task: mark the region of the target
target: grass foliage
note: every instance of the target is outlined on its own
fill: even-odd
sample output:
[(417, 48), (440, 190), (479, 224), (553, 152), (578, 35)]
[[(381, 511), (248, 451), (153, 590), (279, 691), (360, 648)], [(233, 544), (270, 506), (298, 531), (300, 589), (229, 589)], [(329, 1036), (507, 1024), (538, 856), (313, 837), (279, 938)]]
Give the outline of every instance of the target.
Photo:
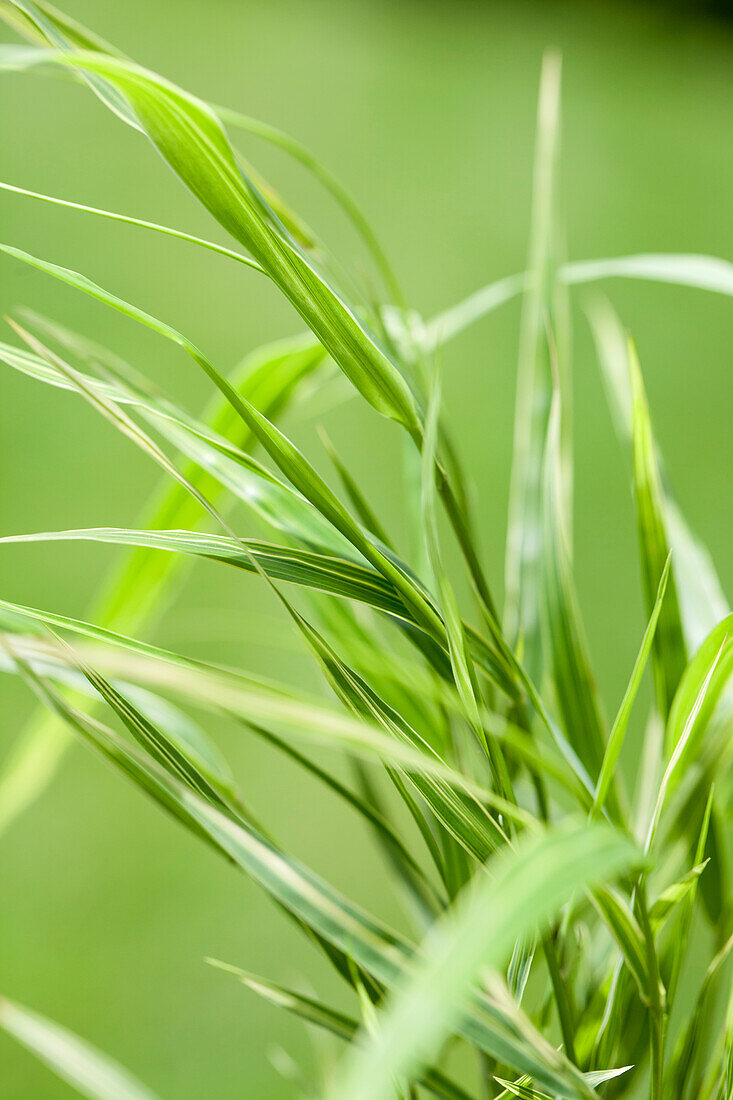
[[(629, 460), (648, 624), (615, 719), (607, 724), (586, 645), (572, 557), (572, 428), (568, 297), (573, 285), (611, 278), (654, 279), (733, 295), (732, 266), (712, 257), (644, 255), (567, 264), (558, 209), (560, 62), (548, 55), (542, 72), (528, 270), (482, 289), (429, 322), (408, 309), (391, 264), (356, 204), (310, 152), (274, 128), (199, 99), (140, 66), (44, 2), (1, 0), (0, 12), (28, 43), (2, 47), (0, 68), (72, 79), (94, 94), (124, 124), (141, 131), (230, 240), (226, 246), (171, 228), (3, 184), (19, 196), (176, 237), (242, 264), (290, 302), (307, 329), (303, 336), (257, 350), (232, 374), (225, 373), (186, 335), (75, 271), (2, 243), (8, 262), (31, 266), (176, 344), (210, 380), (217, 396), (197, 419), (116, 353), (28, 309), (11, 321), (13, 337), (0, 345), (2, 363), (36, 382), (78, 394), (161, 468), (161, 481), (141, 529), (96, 529), (5, 535), (0, 542), (95, 541), (123, 549), (123, 558), (83, 620), (2, 601), (0, 665), (26, 682), (41, 704), (4, 759), (0, 780), (0, 829), (33, 805), (74, 737), (85, 742), (194, 834), (260, 885), (338, 972), (351, 996), (350, 1013), (224, 962), (214, 964), (266, 1002), (344, 1040), (344, 1054), (333, 1066), (321, 1057), (302, 1071), (302, 1094), (352, 1100), (505, 1097), (732, 1099), (733, 1093), (733, 1006), (725, 987), (732, 932), (729, 874), (733, 645), (731, 616), (707, 553), (685, 522), (667, 484), (636, 352), (609, 306), (599, 300), (588, 308), (613, 420)], [(402, 932), (356, 904), (282, 848), (250, 810), (205, 726), (212, 712), (242, 723), (333, 792), (365, 824), (406, 913)], [(440, 404), (440, 350), (456, 334), (517, 294), (523, 300), (503, 613), (485, 573), (469, 504), (473, 496)], [(144, 639), (187, 563), (200, 557), (235, 568), (269, 588), (329, 687), (330, 698), (158, 648)], [(305, 389), (322, 385), (339, 371), (370, 408), (404, 432), (410, 554), (403, 553), (328, 440), (338, 493), (276, 424)], [(310, 170), (349, 217), (371, 259), (370, 287), (347, 283), (316, 233), (235, 149), (237, 129), (275, 144)], [(0, 999), (0, 1026), (87, 1097), (138, 1100), (152, 1093), (82, 1040), (9, 1000)], [(311, 757), (323, 745), (351, 760), (351, 786)], [(650, 714), (636, 699), (647, 665), (655, 688)], [(630, 723), (638, 731), (625, 747), (637, 785), (618, 767)]]

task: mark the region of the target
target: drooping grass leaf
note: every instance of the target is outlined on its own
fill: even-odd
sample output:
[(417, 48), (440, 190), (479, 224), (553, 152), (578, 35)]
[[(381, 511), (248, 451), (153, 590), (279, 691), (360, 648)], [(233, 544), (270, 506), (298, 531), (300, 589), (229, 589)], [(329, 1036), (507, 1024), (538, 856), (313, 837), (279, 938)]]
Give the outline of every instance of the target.
[[(409, 576), (388, 557), (352, 518), (304, 455), (253, 405), (235, 391), (231, 385), (191, 341), (170, 326), (98, 286), (82, 275), (46, 262), (7, 245), (0, 245), (1, 250), (53, 276), (130, 317), (182, 347), (204, 371), (225, 396), (247, 426), (290, 481), (344, 537), (394, 584), (420, 626), (441, 636), (443, 629), (438, 617), (422, 591)], [(172, 465), (168, 463), (166, 469), (175, 476)], [(118, 414), (119, 423), (128, 418)], [(57, 358), (55, 366), (63, 366)], [(78, 374), (74, 380), (80, 382)], [(146, 449), (152, 451), (148, 443)]]
[[(212, 965), (232, 975), (253, 992), (275, 1006), (285, 1010), (314, 1026), (328, 1031), (349, 1042), (354, 1039), (358, 1031), (357, 1021), (327, 1006), (311, 997), (304, 996), (275, 983), (225, 963), (209, 959)], [(426, 1067), (419, 1079), (420, 1084), (428, 1091), (444, 1100), (470, 1100), (469, 1094), (437, 1070)]]
[(402, 376), (353, 312), (284, 230), (278, 233), (277, 220), (252, 182), (245, 178), (217, 118), (204, 103), (147, 70), (121, 59), (82, 51), (66, 58), (83, 71), (104, 78), (125, 98), (146, 133), (179, 177), (219, 223), (249, 251), (286, 295), (333, 358), (366, 400), (381, 412), (415, 431), (418, 421), (415, 402)]
[[(0, 601), (0, 620), (14, 635), (23, 621), (32, 627), (49, 626), (118, 647), (127, 652), (127, 656), (111, 656), (98, 649), (93, 652), (95, 665), (110, 669), (113, 674), (162, 691), (169, 691), (200, 708), (229, 713), (250, 724), (264, 725), (276, 730), (286, 737), (334, 748), (341, 748), (369, 760), (383, 761), (405, 770), (435, 778), (443, 789), (452, 787), (470, 796), (470, 800), (495, 804), (526, 826), (533, 827), (533, 818), (516, 807), (507, 806), (497, 797), (462, 773), (442, 762), (434, 752), (426, 752), (424, 743), (414, 734), (395, 737), (386, 735), (383, 726), (333, 710), (307, 694), (229, 669), (215, 666), (171, 652), (83, 621)], [(68, 657), (46, 645), (32, 651), (68, 665)]]
[[(404, 298), (391, 264), (375, 233), (357, 203), (324, 164), (299, 142), (278, 128), (228, 108), (209, 104), (222, 123), (251, 134), (281, 149), (304, 166), (330, 194), (349, 219), (369, 251), (387, 287), (398, 304), (404, 305)], [(0, 11), (4, 18), (9, 19), (16, 14), (16, 25), (20, 32), (60, 48), (91, 50), (118, 57), (124, 56), (100, 37), (45, 3), (26, 0), (6, 0)], [(293, 213), (280, 205), (282, 201), (266, 184), (267, 197), (281, 216)], [(86, 76), (92, 86), (106, 84), (98, 78)], [(133, 115), (123, 116), (132, 125), (138, 125)], [(110, 107), (115, 101), (113, 88), (108, 88), (111, 95)], [(258, 185), (264, 190), (263, 181), (258, 180)]]
[(2, 996), (0, 1000), (0, 1028), (22, 1045), (79, 1093), (91, 1100), (156, 1100), (154, 1094), (108, 1057), (58, 1024)]
[[(721, 258), (703, 255), (662, 253), (636, 255), (580, 261), (563, 264), (558, 268), (557, 277), (569, 286), (582, 285), (615, 278), (636, 279), (702, 289), (733, 297), (733, 264)], [(425, 343), (428, 348), (444, 344), (501, 305), (522, 293), (528, 282), (528, 273), (521, 273), (500, 279), (476, 291), (463, 301), (437, 315), (426, 326)]]
[[(379, 981), (392, 986), (413, 963), (414, 953), (407, 941), (342, 897), (318, 877), (271, 844), (250, 823), (232, 820), (119, 738), (112, 730), (76, 710), (37, 676), (16, 652), (15, 659), (40, 698), (64, 718), (82, 737), (178, 819), (257, 881), (275, 900)], [(591, 1096), (573, 1067), (553, 1051), (519, 1037), (500, 1007), (476, 996), (457, 1030), (520, 1072), (528, 1072), (546, 1079), (560, 1093), (570, 1098)], [(634, 849), (617, 837), (615, 851), (598, 844), (605, 857), (603, 864), (611, 872), (634, 859)]]
[[(399, 989), (390, 1005), (386, 1006), (378, 1035), (365, 1042), (363, 1051), (356, 1048), (332, 1084), (328, 1097), (349, 1096), (350, 1100), (380, 1100), (389, 1096), (393, 1076), (413, 1073), (436, 1049), (460, 1015), (464, 993), (483, 967), (497, 967), (509, 952), (516, 936), (525, 934), (551, 917), (575, 889), (630, 868), (636, 857), (633, 845), (606, 828), (575, 826), (534, 839), (517, 852), (496, 857), (491, 876), (476, 884), (444, 920), (435, 926), (423, 948), (423, 959), (411, 980)], [(579, 1095), (593, 1095), (578, 1073), (576, 1088)]]
[(0, 190), (2, 190), (37, 199), (47, 203), (91, 214), (106, 219), (147, 229), (194, 244), (237, 261), (248, 267), (264, 273), (260, 265), (249, 257), (229, 248), (182, 231), (133, 217), (42, 194), (0, 181)]

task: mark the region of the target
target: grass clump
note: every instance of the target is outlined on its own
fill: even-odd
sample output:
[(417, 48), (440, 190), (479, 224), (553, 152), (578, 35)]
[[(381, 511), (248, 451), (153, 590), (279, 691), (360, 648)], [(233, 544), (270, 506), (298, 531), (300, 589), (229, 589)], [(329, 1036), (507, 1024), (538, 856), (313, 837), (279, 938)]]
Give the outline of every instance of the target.
[[(733, 269), (716, 258), (646, 255), (568, 264), (563, 261), (557, 195), (560, 65), (551, 54), (542, 69), (529, 269), (485, 288), (427, 323), (408, 309), (392, 267), (359, 208), (321, 164), (288, 136), (232, 111), (207, 104), (135, 63), (43, 2), (3, 0), (0, 11), (33, 44), (4, 48), (2, 66), (71, 77), (91, 91), (124, 123), (141, 131), (231, 240), (231, 248), (170, 228), (2, 184), (6, 190), (177, 237), (245, 265), (287, 298), (307, 326), (305, 335), (255, 351), (240, 370), (227, 376), (188, 336), (77, 272), (3, 243), (0, 249), (175, 343), (214, 384), (216, 400), (195, 419), (116, 353), (35, 313), (11, 322), (16, 341), (0, 343), (2, 362), (36, 381), (77, 393), (160, 467), (164, 478), (141, 529), (98, 528), (3, 536), (1, 542), (95, 541), (126, 548), (124, 559), (83, 620), (0, 601), (3, 670), (22, 677), (43, 705), (20, 734), (0, 776), (0, 828), (32, 804), (74, 736), (86, 742), (188, 829), (257, 882), (327, 958), (351, 992), (351, 1014), (227, 963), (214, 963), (265, 1000), (345, 1040), (343, 1059), (305, 1072), (303, 1091), (335, 1098), (634, 1097), (730, 1100), (733, 1088), (733, 1016), (725, 1001), (727, 961), (732, 942), (729, 872), (732, 647), (730, 614), (709, 558), (686, 524), (665, 480), (636, 353), (610, 308), (599, 301), (588, 309), (614, 422), (629, 456), (648, 623), (615, 720), (607, 726), (587, 648), (571, 562), (572, 467), (568, 288), (607, 277), (650, 278), (733, 294)], [(284, 850), (249, 810), (207, 730), (206, 715), (222, 713), (250, 729), (334, 792), (367, 826), (405, 908), (410, 931), (398, 932), (354, 903)], [(518, 293), (523, 296), (504, 608), (500, 613), (475, 540), (470, 487), (440, 405), (440, 348), (458, 332)], [(236, 568), (268, 587), (332, 691), (333, 701), (154, 646), (144, 634), (186, 563), (199, 557)], [(406, 556), (327, 440), (342, 491), (336, 493), (276, 423), (304, 389), (340, 371), (370, 408), (403, 431), (412, 553)], [(347, 288), (317, 235), (236, 151), (228, 134), (238, 127), (276, 144), (301, 161), (345, 209), (371, 256), (378, 293)], [(0, 1025), (85, 1096), (150, 1098), (149, 1090), (65, 1029), (3, 998)], [(639, 782), (630, 792), (618, 764), (647, 664), (654, 680), (654, 705), (634, 746)], [(698, 979), (684, 973), (693, 924), (708, 927), (709, 957)], [(354, 766), (351, 786), (311, 757), (314, 744), (340, 751)], [(448, 569), (441, 541), (441, 511), (460, 553), (458, 569)]]

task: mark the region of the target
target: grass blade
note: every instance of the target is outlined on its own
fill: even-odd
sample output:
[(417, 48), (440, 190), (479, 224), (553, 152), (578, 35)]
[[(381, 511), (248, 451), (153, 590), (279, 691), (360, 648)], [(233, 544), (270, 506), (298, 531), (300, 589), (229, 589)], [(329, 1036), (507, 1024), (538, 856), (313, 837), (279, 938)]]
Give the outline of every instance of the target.
[[(311, 997), (304, 996), (270, 981), (228, 964), (209, 959), (210, 964), (232, 975), (253, 992), (275, 1006), (291, 1013), (310, 1024), (328, 1031), (350, 1043), (358, 1033), (358, 1024), (356, 1020), (332, 1009)], [(437, 1070), (426, 1067), (418, 1081), (428, 1091), (443, 1100), (470, 1100), (469, 1094)]]
[[(518, 852), (496, 857), (491, 875), (476, 885), (430, 935), (424, 946), (424, 958), (410, 982), (402, 987), (384, 1011), (379, 1034), (366, 1042), (363, 1051), (355, 1050), (329, 1090), (328, 1097), (349, 1096), (350, 1100), (381, 1100), (389, 1096), (393, 1077), (412, 1073), (434, 1051), (451, 1028), (470, 983), (477, 978), (480, 967), (497, 967), (504, 961), (517, 935), (528, 934), (551, 917), (576, 889), (629, 868), (636, 858), (632, 844), (605, 828), (576, 826), (535, 838)], [(573, 1092), (582, 1096), (593, 1094), (578, 1073)]]
[[(659, 584), (669, 553), (665, 524), (663, 492), (656, 457), (648, 407), (636, 351), (630, 343), (629, 349), (632, 395), (634, 484), (636, 500), (643, 582), (648, 616), (652, 614)], [(666, 589), (665, 599), (659, 614), (652, 650), (657, 699), (660, 712), (665, 720), (687, 659), (674, 577), (670, 576)]]
[(113, 1061), (61, 1026), (4, 997), (0, 997), (0, 1027), (51, 1069), (54, 1073), (82, 1095), (94, 1100), (155, 1100), (154, 1094)]
[(642, 679), (653, 641), (669, 575), (671, 560), (671, 555), (667, 560), (659, 585), (653, 610), (647, 626), (631, 677), (609, 736), (596, 788), (592, 811), (592, 815), (597, 815), (602, 809), (609, 790), (625, 736), (631, 711)]
[(591, 777), (597, 777), (602, 766), (606, 743), (595, 683), (588, 655), (576, 596), (572, 578), (563, 509), (560, 451), (560, 398), (557, 390), (548, 422), (543, 479), (543, 545), (544, 569), (543, 604), (547, 620), (548, 646), (555, 692), (570, 743)]
[(514, 439), (505, 566), (506, 607), (505, 616), (508, 637), (515, 641), (520, 638), (526, 666), (530, 677), (537, 679), (540, 668), (540, 638), (539, 603), (541, 564), (539, 558), (541, 519), (540, 494), (541, 472), (553, 387), (547, 331), (554, 318), (555, 274), (557, 255), (556, 167), (558, 155), (560, 98), (560, 61), (557, 55), (547, 54), (543, 63), (538, 111), (529, 266), (521, 324)]

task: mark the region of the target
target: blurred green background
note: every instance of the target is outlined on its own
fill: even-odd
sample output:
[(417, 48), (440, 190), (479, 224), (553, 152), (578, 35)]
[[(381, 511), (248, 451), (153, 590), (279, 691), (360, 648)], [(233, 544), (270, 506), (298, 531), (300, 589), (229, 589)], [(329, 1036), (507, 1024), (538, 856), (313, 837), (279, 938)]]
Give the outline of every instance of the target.
[[(494, 278), (522, 269), (526, 253), (536, 98), (542, 50), (557, 45), (564, 58), (563, 185), (570, 259), (666, 250), (733, 256), (733, 32), (730, 24), (655, 5), (305, 0), (128, 0), (123, 4), (65, 0), (66, 10), (138, 60), (202, 96), (280, 125), (310, 146), (358, 197), (389, 251), (414, 305), (428, 316)], [(75, 746), (44, 798), (0, 840), (0, 989), (84, 1035), (132, 1069), (165, 1099), (294, 1096), (269, 1061), (274, 1046), (301, 1057), (307, 1048), (300, 1027), (202, 963), (211, 954), (278, 979), (315, 981), (336, 999), (339, 991), (316, 955), (260, 894), (85, 751)], [(733, 563), (729, 491), (733, 314), (728, 300), (698, 291), (620, 282), (605, 288), (638, 342), (657, 431), (678, 498), (728, 584)], [(298, 320), (264, 279), (185, 245), (2, 194), (2, 240), (78, 270), (181, 328), (223, 367), (263, 341), (300, 331)], [(81, 526), (133, 526), (157, 476), (151, 464), (76, 398), (45, 389), (5, 369), (0, 379), (0, 532), (10, 533)], [(2, 77), (2, 180), (215, 236), (215, 230), (149, 147), (83, 90), (38, 77)], [(575, 308), (576, 564), (589, 638), (610, 712), (620, 697), (644, 625), (627, 470), (611, 430), (589, 335), (579, 308)], [(480, 495), (481, 539), (493, 584), (501, 590), (519, 308), (512, 303), (457, 340), (444, 353), (446, 404)], [(222, 725), (216, 732), (252, 802), (280, 839), (349, 893), (397, 921), (399, 912), (361, 832), (317, 789), (243, 733)], [(255, 581), (213, 565), (197, 569), (153, 637), (163, 644), (315, 684), (316, 675)], [(130, 322), (4, 258), (0, 265), (2, 311), (28, 304), (118, 350), (196, 410), (209, 392), (187, 358)], [(353, 400), (333, 411), (311, 403), (290, 419), (296, 439), (321, 462), (314, 424), (321, 420), (388, 523), (399, 525), (398, 432)], [(81, 616), (112, 558), (111, 548), (25, 546), (1, 550), (2, 597)], [(351, 265), (364, 260), (338, 212), (297, 166), (252, 139), (239, 145)], [(64, 1098), (72, 1091), (0, 1036), (0, 1096), (5, 1100)], [(32, 705), (18, 683), (2, 681), (2, 756)], [(253, 644), (263, 621), (264, 645)]]

